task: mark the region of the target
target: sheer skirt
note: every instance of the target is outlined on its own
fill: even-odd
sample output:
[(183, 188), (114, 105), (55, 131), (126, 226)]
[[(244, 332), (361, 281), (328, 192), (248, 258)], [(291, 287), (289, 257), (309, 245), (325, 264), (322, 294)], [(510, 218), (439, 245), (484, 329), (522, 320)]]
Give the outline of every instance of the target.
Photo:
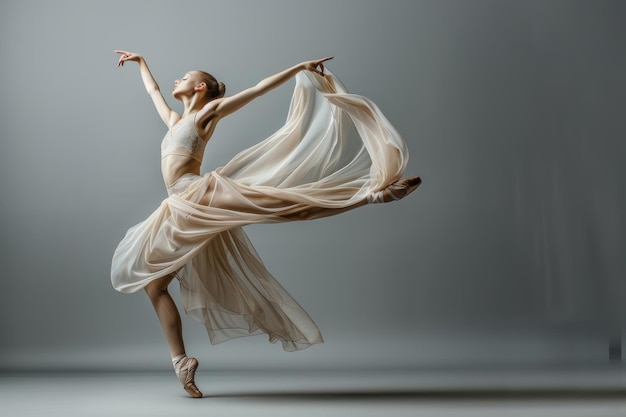
[(168, 196), (146, 220), (130, 229), (115, 251), (112, 263), (112, 284), (117, 291), (129, 293), (137, 291), (155, 279), (175, 273), (180, 281), (183, 306), (187, 314), (205, 325), (212, 343), (252, 334), (266, 333), (272, 342), (280, 341), (286, 351), (298, 350), (323, 341), (318, 329), (308, 315), (267, 270), (242, 229), (243, 225), (313, 219), (336, 214), (365, 204), (367, 197), (399, 179), (408, 163), (408, 153), (404, 141), (374, 103), (361, 96), (350, 94), (331, 73), (323, 77), (305, 71), (296, 75), (296, 85), (285, 125), (270, 137), (237, 155), (226, 165), (202, 176), (186, 174), (168, 188)]

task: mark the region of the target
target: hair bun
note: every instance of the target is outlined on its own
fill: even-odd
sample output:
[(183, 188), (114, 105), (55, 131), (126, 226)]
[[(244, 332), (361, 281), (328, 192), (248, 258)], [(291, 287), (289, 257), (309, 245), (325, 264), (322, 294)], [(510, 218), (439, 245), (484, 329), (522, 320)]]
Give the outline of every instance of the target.
[(218, 90), (219, 94), (218, 97), (223, 97), (225, 93), (226, 88), (224, 83), (222, 82), (218, 82)]

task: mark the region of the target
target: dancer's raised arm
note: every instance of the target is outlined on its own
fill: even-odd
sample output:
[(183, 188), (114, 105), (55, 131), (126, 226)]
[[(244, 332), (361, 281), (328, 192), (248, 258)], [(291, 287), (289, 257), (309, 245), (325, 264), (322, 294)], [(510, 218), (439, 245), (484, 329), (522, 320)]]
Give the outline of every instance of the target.
[(158, 85), (151, 73), (144, 58), (138, 54), (121, 50), (117, 50), (114, 52), (121, 55), (118, 61), (118, 67), (123, 66), (126, 61), (133, 61), (138, 63), (142, 80), (146, 89), (152, 100), (160, 117), (167, 126), (171, 127), (174, 123), (180, 119), (180, 115), (171, 109), (161, 93)]
[[(324, 76), (324, 62), (334, 57), (327, 57), (319, 60), (306, 61), (266, 78), (254, 86), (244, 90), (232, 96), (223, 98), (218, 102), (216, 107), (212, 108), (209, 106), (201, 111), (214, 113), (219, 117), (223, 117), (234, 112), (247, 104), (256, 98), (281, 85), (293, 77), (299, 72), (303, 70), (308, 70)], [(199, 118), (205, 115), (199, 114)]]

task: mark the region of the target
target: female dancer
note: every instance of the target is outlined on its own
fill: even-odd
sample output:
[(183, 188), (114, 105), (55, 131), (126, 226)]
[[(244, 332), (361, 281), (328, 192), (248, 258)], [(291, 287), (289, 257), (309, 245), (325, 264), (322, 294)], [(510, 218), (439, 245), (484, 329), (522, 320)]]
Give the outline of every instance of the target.
[[(348, 94), (338, 80), (323, 67), (328, 58), (304, 62), (278, 73), (239, 93), (226, 98), (224, 85), (204, 71), (190, 71), (174, 82), (172, 97), (183, 102), (184, 112), (181, 116), (168, 106), (143, 57), (135, 53), (118, 50), (120, 67), (127, 61), (137, 62), (144, 85), (168, 131), (161, 144), (161, 164), (163, 177), (169, 196), (149, 218), (130, 229), (115, 251), (112, 263), (112, 284), (117, 291), (129, 293), (144, 288), (153, 304), (167, 340), (175, 371), (185, 390), (193, 397), (202, 397), (193, 380), (199, 361), (185, 355), (180, 315), (167, 289), (174, 277), (180, 281), (183, 306), (187, 314), (205, 325), (212, 343), (261, 332), (266, 333), (272, 343), (281, 340), (284, 350), (293, 351), (323, 342), (319, 330), (307, 314), (267, 271), (241, 228), (244, 224), (313, 219), (341, 213), (369, 203), (379, 203), (401, 199), (420, 185), (419, 177), (399, 179), (406, 166), (408, 154), (403, 140), (374, 104), (364, 97)], [(239, 154), (225, 166), (201, 177), (200, 168), (205, 146), (220, 120), (260, 96), (296, 76), (296, 85), (288, 117), (284, 126), (267, 139)]]

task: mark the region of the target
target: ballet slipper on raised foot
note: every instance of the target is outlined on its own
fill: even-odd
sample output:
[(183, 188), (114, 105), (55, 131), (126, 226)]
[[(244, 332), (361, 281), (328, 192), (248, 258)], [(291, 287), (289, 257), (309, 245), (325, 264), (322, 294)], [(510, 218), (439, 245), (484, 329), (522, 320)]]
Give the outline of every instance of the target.
[(368, 203), (383, 203), (400, 200), (408, 195), (418, 188), (421, 183), (420, 177), (416, 176), (401, 179), (389, 185), (383, 190), (370, 194), (367, 199)]
[(194, 379), (196, 370), (198, 366), (198, 362), (196, 358), (186, 357), (177, 364), (176, 368), (176, 374), (178, 378), (186, 392), (193, 398), (199, 398), (203, 397), (202, 392), (196, 387)]

